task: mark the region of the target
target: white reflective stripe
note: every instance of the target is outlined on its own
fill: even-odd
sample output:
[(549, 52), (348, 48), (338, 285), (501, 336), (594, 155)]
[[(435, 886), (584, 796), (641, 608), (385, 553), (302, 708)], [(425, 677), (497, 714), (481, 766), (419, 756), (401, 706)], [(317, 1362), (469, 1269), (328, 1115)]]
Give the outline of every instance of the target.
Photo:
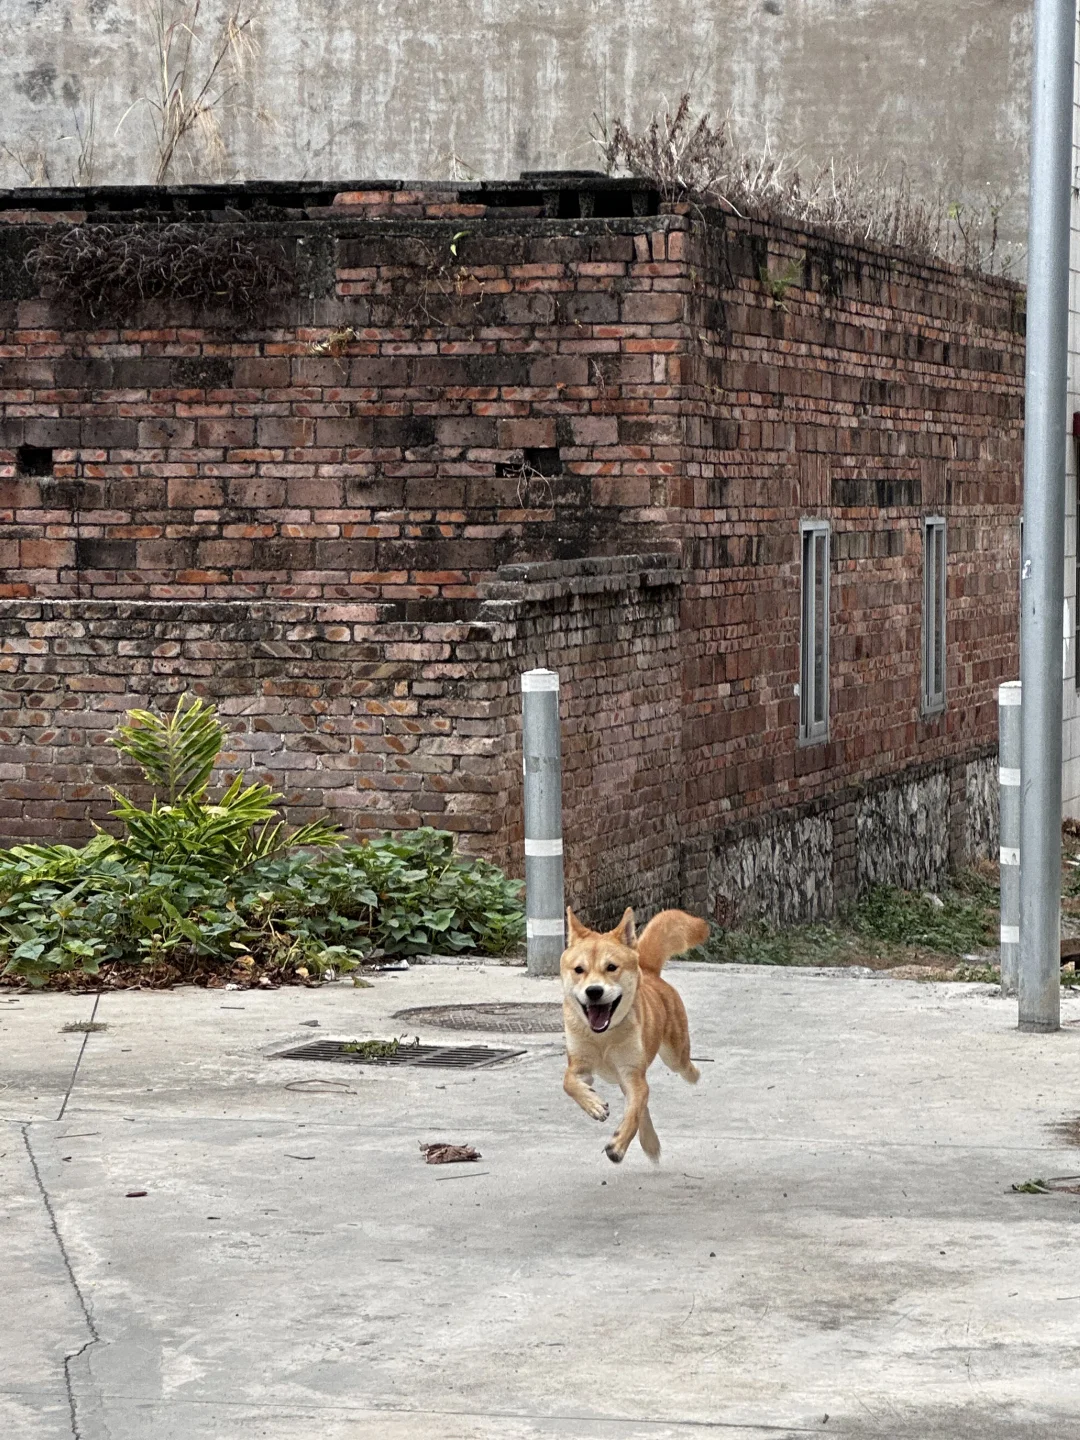
[(541, 669), (521, 673), (521, 687), (523, 692), (559, 691), (559, 678), (557, 672)]
[(551, 937), (556, 936), (561, 939), (564, 935), (564, 922), (562, 918), (554, 919), (527, 917), (527, 938)]
[(1005, 767), (999, 767), (999, 781), (1000, 785), (1008, 787), (1019, 787), (1021, 783), (1021, 772), (1019, 768)]
[(1020, 930), (1019, 926), (1012, 926), (1000, 925), (1000, 944), (1020, 944)]
[(1020, 862), (1020, 851), (1018, 847), (1007, 847), (1001, 846), (999, 852), (999, 864), (1009, 866), (1019, 866)]
[(1007, 682), (998, 687), (998, 702), (1000, 706), (1011, 706), (1020, 707), (1022, 703), (1021, 681)]
[(526, 838), (524, 842), (524, 852), (527, 857), (541, 858), (563, 856), (563, 839), (534, 839)]

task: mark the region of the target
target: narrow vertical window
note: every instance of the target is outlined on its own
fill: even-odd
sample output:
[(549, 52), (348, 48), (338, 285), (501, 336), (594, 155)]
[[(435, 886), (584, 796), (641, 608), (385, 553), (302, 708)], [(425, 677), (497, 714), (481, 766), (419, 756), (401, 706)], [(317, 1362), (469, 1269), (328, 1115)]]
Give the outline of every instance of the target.
[(829, 527), (826, 521), (803, 521), (801, 528), (802, 556), (802, 601), (800, 651), (800, 740), (808, 742), (824, 740), (828, 737), (829, 705), (828, 638), (829, 634)]
[(942, 711), (945, 706), (946, 585), (947, 575), (946, 542), (946, 521), (939, 517), (930, 517), (924, 523), (923, 664), (922, 703), (924, 714)]

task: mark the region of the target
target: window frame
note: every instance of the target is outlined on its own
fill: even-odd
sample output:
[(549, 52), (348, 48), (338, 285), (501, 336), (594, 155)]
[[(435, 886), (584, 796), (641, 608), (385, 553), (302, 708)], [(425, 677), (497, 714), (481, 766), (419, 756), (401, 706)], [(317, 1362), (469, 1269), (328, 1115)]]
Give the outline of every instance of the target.
[[(925, 717), (941, 715), (947, 709), (947, 600), (948, 550), (947, 519), (942, 514), (923, 517), (921, 710)], [(940, 569), (931, 574), (931, 537), (941, 533)], [(940, 690), (935, 686), (935, 661), (940, 658)], [(940, 655), (932, 649), (939, 640)], [(931, 595), (931, 587), (936, 581), (936, 593)]]
[[(800, 610), (799, 713), (798, 737), (800, 745), (813, 745), (828, 742), (831, 713), (829, 654), (831, 595), (831, 523), (824, 519), (805, 519), (800, 522)], [(816, 643), (818, 620), (814, 602), (818, 585), (817, 564), (817, 539), (821, 535), (824, 539), (824, 624), (820, 627), (822, 639), (820, 671), (823, 677), (824, 706), (819, 706), (815, 677), (818, 657)], [(822, 709), (822, 719), (815, 718), (815, 713)]]

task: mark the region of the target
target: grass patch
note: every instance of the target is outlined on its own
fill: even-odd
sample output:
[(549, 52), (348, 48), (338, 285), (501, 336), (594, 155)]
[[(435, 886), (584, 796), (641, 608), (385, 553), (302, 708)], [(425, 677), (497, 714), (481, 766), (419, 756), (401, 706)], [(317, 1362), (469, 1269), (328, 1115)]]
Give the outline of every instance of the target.
[(867, 940), (926, 950), (935, 954), (960, 956), (992, 941), (987, 903), (952, 890), (941, 896), (906, 891), (890, 886), (876, 886), (845, 912), (844, 921), (850, 929)]
[(760, 923), (733, 930), (716, 930), (703, 945), (687, 952), (686, 959), (722, 964), (729, 963), (782, 966), (827, 966), (844, 963), (843, 957), (852, 946), (852, 940), (837, 928), (823, 924), (805, 925), (777, 928)]
[(688, 953), (686, 958), (700, 962), (788, 966), (866, 966), (881, 970), (909, 966), (923, 967), (929, 977), (941, 978), (944, 969), (952, 979), (995, 982), (998, 974), (990, 965), (957, 963), (963, 955), (996, 945), (999, 894), (994, 866), (962, 872), (953, 877), (949, 888), (940, 896), (878, 885), (843, 910), (834, 922), (775, 927), (760, 923), (725, 931), (716, 929), (704, 945)]
[[(344, 1043), (340, 1048), (341, 1053), (359, 1056), (362, 1060), (371, 1061), (392, 1058), (403, 1048), (409, 1048), (400, 1039), (385, 1040), (370, 1040)], [(418, 1039), (407, 1043), (414, 1048), (419, 1044)]]
[(84, 1021), (68, 1022), (61, 1027), (61, 1033), (96, 1033), (108, 1030), (108, 1023)]

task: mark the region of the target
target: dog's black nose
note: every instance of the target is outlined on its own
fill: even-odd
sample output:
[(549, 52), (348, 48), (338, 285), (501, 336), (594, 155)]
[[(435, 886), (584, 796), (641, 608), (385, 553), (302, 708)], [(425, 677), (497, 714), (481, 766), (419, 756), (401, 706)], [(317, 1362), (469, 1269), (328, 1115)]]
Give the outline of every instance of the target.
[(602, 1000), (604, 993), (604, 987), (600, 985), (591, 985), (587, 987), (585, 992), (587, 997), (590, 1001), (595, 1003)]

